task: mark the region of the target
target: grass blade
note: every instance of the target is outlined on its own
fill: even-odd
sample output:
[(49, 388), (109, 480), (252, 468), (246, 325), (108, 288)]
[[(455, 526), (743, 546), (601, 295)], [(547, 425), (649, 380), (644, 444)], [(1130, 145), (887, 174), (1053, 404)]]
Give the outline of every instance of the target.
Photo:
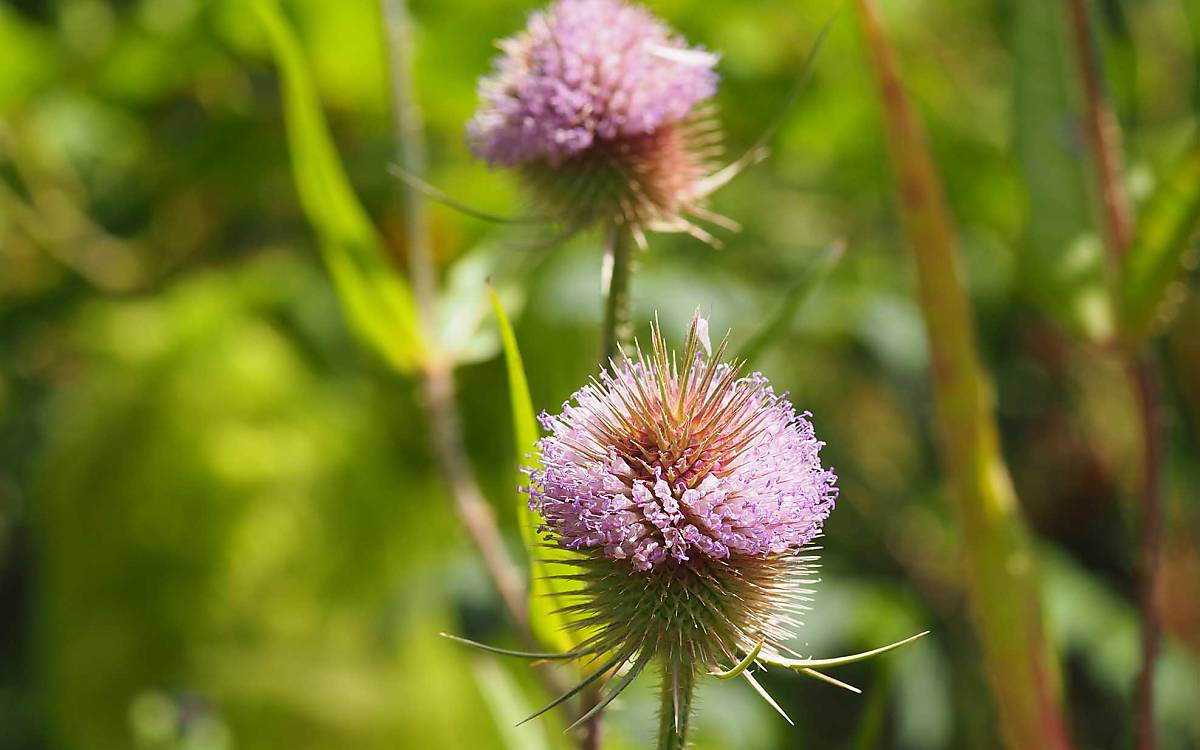
[(1197, 226), (1200, 222), (1200, 138), (1196, 138), (1187, 153), (1155, 195), (1138, 221), (1138, 234), (1125, 257), (1121, 277), (1122, 322), (1124, 339), (1135, 350), (1161, 321), (1163, 309), (1173, 283), (1184, 272), (1188, 251), (1194, 251)]
[(818, 253), (807, 266), (802, 276), (785, 294), (782, 302), (775, 312), (744, 346), (736, 358), (753, 366), (762, 353), (786, 333), (796, 315), (811, 295), (826, 279), (844, 256), (845, 252), (845, 244), (841, 241), (837, 241)]
[(348, 320), (358, 336), (397, 371), (413, 372), (425, 355), (416, 308), (407, 282), (391, 265), (385, 255), (383, 242), (351, 187), (332, 140), (299, 41), (275, 0), (253, 0), (253, 6), (267, 35), (280, 76), (284, 113), (295, 184), (304, 213), (318, 236), (321, 251)]
[(1110, 341), (1115, 329), (1113, 304), (1107, 280), (1105, 254), (1092, 205), (1087, 164), (1080, 157), (1076, 138), (1081, 109), (1079, 72), (1071, 54), (1064, 10), (1060, 3), (1041, 0), (1018, 0), (1014, 7), (1013, 48), (1015, 67), (1014, 115), (1015, 144), (1026, 186), (1029, 216), (1025, 235), (1019, 244), (1022, 285), (1046, 312), (1069, 330), (1096, 342)]
[[(539, 641), (549, 647), (570, 653), (586, 638), (586, 633), (572, 628), (566, 615), (557, 612), (566, 602), (567, 581), (552, 577), (546, 567), (554, 561), (573, 557), (570, 552), (542, 542), (536, 529), (541, 525), (541, 518), (528, 507), (524, 494), (518, 492), (516, 514), (527, 556), (530, 562), (530, 591), (529, 612), (530, 626)], [(500, 331), (507, 371), (514, 437), (520, 462), (533, 451), (539, 432), (523, 362), (511, 324), (496, 292), (489, 284), (488, 292)]]

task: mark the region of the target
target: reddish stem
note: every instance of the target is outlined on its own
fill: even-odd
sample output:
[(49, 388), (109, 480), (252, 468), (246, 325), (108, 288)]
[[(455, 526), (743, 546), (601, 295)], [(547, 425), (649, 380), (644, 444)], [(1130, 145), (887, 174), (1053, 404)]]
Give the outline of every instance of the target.
[[(1128, 366), (1136, 392), (1142, 431), (1143, 455), (1143, 475), (1141, 491), (1142, 525), (1139, 576), (1143, 660), (1136, 687), (1135, 704), (1136, 746), (1138, 750), (1155, 750), (1157, 743), (1154, 715), (1154, 674), (1161, 636), (1161, 625), (1155, 599), (1161, 559), (1162, 513), (1162, 465), (1163, 457), (1161, 408), (1157, 377), (1157, 362), (1149, 350), (1139, 355), (1130, 352)], [(1109, 252), (1114, 261), (1119, 261), (1131, 245), (1135, 230), (1131, 209), (1121, 178), (1123, 165), (1119, 124), (1102, 90), (1097, 52), (1094, 43), (1085, 0), (1066, 0), (1069, 24), (1072, 30), (1083, 89), (1088, 140), (1098, 184), (1102, 215)]]
[(1161, 545), (1163, 528), (1162, 491), (1163, 416), (1160, 404), (1157, 365), (1152, 355), (1146, 353), (1134, 365), (1134, 378), (1137, 388), (1143, 434), (1143, 467), (1142, 488), (1143, 510), (1140, 569), (1140, 605), (1143, 623), (1141, 640), (1143, 661), (1138, 678), (1135, 698), (1136, 746), (1139, 750), (1153, 750), (1157, 745), (1154, 711), (1154, 673), (1161, 640), (1162, 627), (1156, 600), (1161, 559)]

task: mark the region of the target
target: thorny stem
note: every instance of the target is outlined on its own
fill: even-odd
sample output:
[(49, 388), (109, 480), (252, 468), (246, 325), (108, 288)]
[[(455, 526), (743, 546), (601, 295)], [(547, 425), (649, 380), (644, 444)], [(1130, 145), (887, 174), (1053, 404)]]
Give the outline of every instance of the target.
[[(437, 286), (425, 202), (419, 191), (408, 189), (402, 193), (408, 268), (416, 304), (420, 313), (423, 336), (431, 352), (422, 369), (424, 405), (430, 429), (432, 446), (438, 468), (450, 491), (456, 513), (478, 551), (485, 568), (521, 638), (532, 647), (535, 641), (528, 620), (525, 589), (518, 570), (507, 553), (491, 508), (472, 475), (463, 440), (456, 404), (453, 365), (437, 345)], [(421, 177), (426, 161), (421, 113), (413, 97), (410, 20), (405, 0), (380, 0), (392, 71), (393, 117), (398, 159), (404, 172)], [(562, 693), (562, 687), (554, 674), (539, 669), (537, 673), (551, 694)]]
[(602, 334), (601, 367), (606, 366), (609, 360), (616, 357), (618, 346), (627, 344), (632, 340), (631, 301), (630, 288), (633, 270), (635, 244), (627, 228), (615, 221), (607, 232), (602, 281), (602, 295), (604, 299), (604, 310)]
[[(617, 356), (618, 346), (629, 343), (632, 337), (630, 284), (633, 270), (634, 243), (628, 229), (617, 221), (608, 228), (605, 243), (605, 253), (602, 271), (602, 281), (603, 315), (601, 352), (599, 366), (603, 368)], [(602, 714), (597, 714), (584, 724), (582, 743), (583, 750), (598, 750), (601, 742), (602, 724)], [(585, 692), (582, 709), (585, 713), (602, 698), (598, 687)]]
[(662, 678), (659, 723), (656, 750), (686, 750), (687, 734), (695, 685), (695, 675), (690, 665), (677, 663), (673, 665), (664, 665)]
[[(1142, 520), (1139, 574), (1143, 661), (1137, 682), (1135, 700), (1136, 747), (1140, 750), (1154, 750), (1157, 744), (1154, 716), (1154, 674), (1161, 636), (1161, 625), (1155, 599), (1161, 561), (1163, 432), (1156, 357), (1148, 348), (1141, 354), (1129, 353), (1127, 365), (1136, 394), (1142, 431), (1143, 472), (1141, 488)], [(1116, 261), (1123, 256), (1131, 244), (1135, 230), (1129, 203), (1121, 181), (1122, 159), (1119, 125), (1103, 93), (1088, 12), (1084, 0), (1067, 0), (1067, 10), (1074, 37), (1078, 68), (1082, 80), (1089, 145), (1092, 155), (1110, 255)]]

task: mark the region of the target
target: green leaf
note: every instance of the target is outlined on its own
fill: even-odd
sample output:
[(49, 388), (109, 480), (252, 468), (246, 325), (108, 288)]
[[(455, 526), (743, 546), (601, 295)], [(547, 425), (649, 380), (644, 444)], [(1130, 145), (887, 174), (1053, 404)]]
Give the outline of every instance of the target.
[(752, 366), (761, 354), (786, 333), (799, 310), (817, 288), (821, 285), (844, 256), (845, 246), (843, 242), (838, 241), (821, 251), (806, 267), (801, 277), (784, 295), (782, 302), (771, 317), (745, 345), (739, 353), (738, 358)]
[(1079, 78), (1067, 35), (1066, 15), (1061, 4), (1042, 0), (1017, 0), (1013, 29), (1013, 50), (1015, 66), (1014, 119), (1016, 148), (1025, 180), (1029, 212), (1025, 238), (1019, 244), (1023, 283), (1035, 301), (1065, 328), (1099, 343), (1110, 339), (1114, 331), (1113, 305), (1106, 278), (1106, 260), (1095, 222), (1086, 161), (1080, 154), (1083, 136), (1076, 124), (1080, 119)]
[[(547, 567), (554, 559), (571, 559), (572, 553), (546, 544), (540, 540), (537, 530), (542, 522), (539, 516), (529, 508), (523, 494), (518, 493), (517, 520), (530, 564), (530, 600), (529, 604), (530, 626), (538, 640), (547, 646), (568, 653), (580, 644), (585, 636), (580, 631), (570, 628), (566, 614), (554, 611), (563, 606), (568, 583), (551, 577)], [(533, 452), (539, 433), (522, 359), (512, 327), (496, 292), (489, 283), (488, 291), (499, 327), (506, 363), (515, 442), (520, 459)]]
[(332, 140), (299, 41), (275, 0), (252, 0), (254, 8), (267, 35), (280, 74), (285, 121), (295, 183), (304, 212), (318, 236), (321, 251), (350, 324), (359, 337), (395, 369), (405, 373), (413, 371), (424, 357), (417, 312), (408, 284), (385, 257), (384, 244), (353, 191)]
[(520, 701), (522, 694), (519, 684), (493, 659), (476, 659), (470, 664), (484, 702), (491, 713), (497, 730), (506, 750), (550, 750), (551, 745), (546, 736), (544, 725), (518, 725), (522, 716)]
[(1164, 184), (1160, 187), (1139, 219), (1137, 236), (1124, 260), (1121, 277), (1122, 322), (1124, 339), (1130, 346), (1137, 347), (1152, 333), (1157, 323), (1161, 323), (1163, 309), (1173, 283), (1183, 273), (1188, 250), (1194, 250), (1196, 229), (1200, 219), (1200, 138), (1197, 138)]

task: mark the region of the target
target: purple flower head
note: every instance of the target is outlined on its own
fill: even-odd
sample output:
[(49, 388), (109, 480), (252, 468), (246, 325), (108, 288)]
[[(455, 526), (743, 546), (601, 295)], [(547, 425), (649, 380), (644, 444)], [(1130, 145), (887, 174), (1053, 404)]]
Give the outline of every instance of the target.
[(624, 224), (643, 247), (645, 231), (686, 232), (715, 245), (715, 239), (692, 221), (693, 217), (730, 227), (735, 225), (706, 210), (705, 199), (738, 171), (716, 169), (713, 161), (720, 152), (720, 131), (704, 103), (716, 93), (716, 55), (692, 46), (643, 7), (621, 0), (558, 0), (545, 10), (531, 14), (526, 30), (499, 43), (502, 53), (479, 85), (480, 106), (467, 128), (467, 141), (473, 152), (493, 165), (518, 169), (544, 212), (573, 231), (601, 222)]
[(837, 498), (836, 474), (821, 466), (818, 442), (807, 414), (800, 414), (757, 373), (745, 377), (710, 353), (702, 319), (696, 318), (682, 361), (670, 357), (656, 331), (652, 357), (625, 358), (576, 393), (558, 416), (542, 415), (542, 426), (552, 434), (540, 441), (541, 468), (531, 471), (530, 506), (542, 515), (551, 538), (567, 549), (591, 551), (643, 573), (664, 566), (708, 565), (711, 561), (762, 560), (796, 553), (818, 535)]
[(656, 324), (648, 355), (635, 345), (634, 356), (624, 354), (574, 395), (557, 415), (542, 414), (541, 423), (550, 434), (538, 442), (540, 465), (528, 470), (530, 508), (542, 515), (546, 546), (559, 548), (544, 561), (556, 610), (574, 634), (574, 647), (562, 653), (516, 652), (474, 643), (487, 650), (532, 659), (557, 658), (597, 663), (578, 684), (529, 718), (536, 717), (597, 681), (603, 681), (602, 697), (571, 726), (581, 725), (611, 702), (653, 662), (660, 667), (663, 685), (658, 747), (684, 748), (693, 685), (705, 673), (727, 680), (741, 675), (774, 709), (784, 713), (751, 673), (767, 663), (856, 690), (815, 669), (852, 663), (911, 642), (926, 632), (866, 653), (830, 659), (805, 659), (788, 645), (813, 593), (815, 556), (809, 543), (818, 536), (837, 499), (836, 474), (822, 466), (812, 424), (758, 373), (742, 376), (739, 365), (722, 363), (726, 341), (711, 349), (706, 321), (696, 315), (680, 357), (669, 351)]
[(692, 47), (645, 9), (620, 0), (559, 0), (548, 9), (531, 15), (526, 31), (500, 42), (502, 54), (495, 62), (495, 71), (480, 81), (481, 108), (468, 126), (468, 140), (475, 154), (496, 165), (513, 166), (542, 159), (554, 166), (598, 144), (650, 134), (667, 124), (680, 122), (689, 116), (697, 104), (713, 96), (717, 87), (716, 56)]

